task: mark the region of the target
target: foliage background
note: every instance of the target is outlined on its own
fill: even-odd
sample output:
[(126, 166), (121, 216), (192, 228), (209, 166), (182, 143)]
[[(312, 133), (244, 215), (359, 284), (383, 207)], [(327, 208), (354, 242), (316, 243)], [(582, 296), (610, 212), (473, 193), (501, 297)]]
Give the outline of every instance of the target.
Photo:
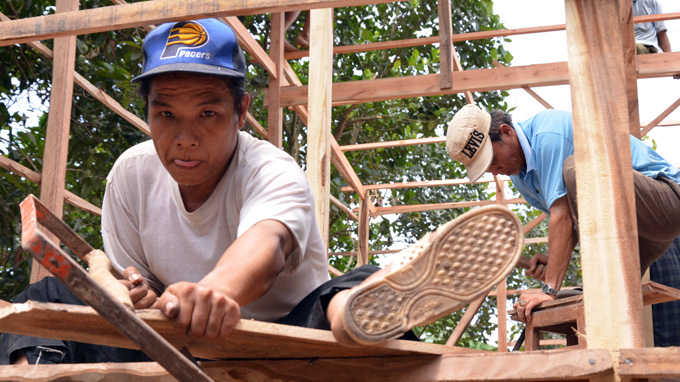
[[(23, 44), (0, 48), (0, 67), (4, 68), (0, 82), (0, 152), (5, 156), (41, 173), (50, 90), (52, 63), (27, 45)], [(75, 85), (67, 169), (66, 189), (101, 207), (106, 175), (117, 157), (130, 146), (149, 138)], [(340, 145), (442, 136), (451, 117), (466, 101), (462, 95), (411, 98), (333, 108), (332, 132)], [(146, 31), (142, 28), (78, 36), (76, 71), (137, 115), (143, 116), (143, 105), (129, 79), (141, 71), (140, 46)], [(438, 35), (437, 4), (436, 0), (414, 0), (395, 3), (336, 9), (334, 16), (335, 45), (347, 45)], [(449, 158), (443, 144), (348, 152), (347, 157), (363, 184), (463, 178), (464, 168)], [(20, 218), (18, 204), (29, 193), (40, 194), (37, 186), (4, 169), (0, 169), (0, 298), (9, 301), (28, 284), (31, 260), (20, 248)], [(333, 82), (340, 82), (435, 73), (440, 69), (438, 44), (335, 56)], [(405, 214), (372, 219), (369, 238), (371, 250), (403, 248), (443, 223), (463, 213), (466, 208)], [(389, 190), (373, 193), (376, 205), (386, 206), (490, 199), (495, 195), (483, 185)], [(452, 0), (453, 33), (461, 33), (504, 28), (490, 0)], [(494, 59), (509, 66), (513, 56), (503, 48), (503, 38), (455, 43), (464, 69), (490, 68)], [(495, 350), (496, 300), (488, 298), (458, 345)], [(331, 208), (329, 253), (355, 251), (357, 246), (357, 224), (336, 208)], [(306, 128), (294, 112), (284, 110), (284, 148), (304, 169), (306, 157)], [(95, 247), (102, 248), (99, 217), (65, 204), (64, 220)], [(248, 86), (253, 98), (250, 113), (266, 127), (267, 111), (263, 106), (263, 94), (268, 85), (268, 74), (260, 65), (250, 64)], [(11, 0), (0, 3), (0, 11), (12, 19), (36, 16), (55, 12), (52, 3), (44, 0), (26, 1)], [(426, 341), (444, 343), (462, 315), (462, 310), (416, 331)], [(241, 17), (244, 24), (267, 51), (268, 47), (269, 20), (266, 15)], [(507, 92), (474, 93), (475, 101), (487, 110), (499, 108), (509, 111), (504, 99)], [(332, 194), (351, 207), (357, 207), (357, 195), (339, 191), (346, 183), (334, 168), (331, 176)], [(539, 285), (516, 270), (509, 276), (509, 290)], [(331, 256), (330, 263), (338, 269), (349, 270), (355, 266), (355, 259), (347, 256)], [(303, 83), (307, 82), (308, 60), (303, 59), (290, 62)], [(538, 215), (537, 211), (520, 206), (515, 210), (524, 224)], [(568, 279), (568, 285), (581, 283), (576, 255)], [(303, 27), (305, 12), (286, 34), (292, 42)], [(542, 243), (525, 246), (525, 255), (548, 251)], [(527, 237), (548, 235), (545, 221), (530, 232)], [(80, 9), (112, 5), (108, 1), (84, 1)], [(390, 262), (387, 255), (372, 260), (376, 265)], [(515, 324), (510, 330), (515, 338), (521, 328)], [(51, 48), (52, 40), (43, 43)]]

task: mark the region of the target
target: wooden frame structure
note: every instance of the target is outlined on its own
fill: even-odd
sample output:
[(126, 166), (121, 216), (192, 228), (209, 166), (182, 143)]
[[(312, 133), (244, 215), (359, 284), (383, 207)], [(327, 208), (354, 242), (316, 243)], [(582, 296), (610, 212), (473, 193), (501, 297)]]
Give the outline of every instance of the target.
[[(442, 143), (443, 139), (424, 139), (340, 147), (330, 133), (330, 111), (333, 106), (411, 97), (463, 93), (473, 103), (471, 92), (523, 88), (549, 108), (549, 104), (533, 93), (530, 87), (571, 84), (573, 102), (579, 193), (599, 196), (579, 202), (582, 230), (581, 242), (585, 288), (585, 318), (590, 331), (587, 349), (517, 354), (444, 354), (439, 356), (381, 357), (379, 363), (371, 358), (322, 358), (311, 363), (308, 359), (226, 361), (209, 366), (207, 373), (218, 380), (230, 380), (232, 372), (249, 380), (260, 378), (335, 380), (353, 367), (360, 371), (352, 375), (352, 380), (449, 380), (453, 381), (554, 380), (610, 380), (680, 375), (680, 355), (677, 349), (644, 349), (641, 314), (642, 308), (636, 254), (629, 251), (635, 244), (631, 172), (623, 165), (630, 156), (626, 134), (644, 135), (680, 105), (680, 99), (649, 124), (640, 128), (636, 85), (637, 79), (680, 74), (680, 52), (636, 57), (631, 37), (633, 22), (630, 0), (565, 0), (567, 23), (563, 25), (452, 35), (450, 1), (439, 1), (440, 36), (357, 46), (332, 47), (332, 8), (389, 2), (390, 0), (251, 0), (246, 2), (178, 0), (131, 3), (114, 0), (117, 5), (78, 11), (78, 0), (56, 0), (57, 14), (12, 21), (0, 14), (0, 46), (26, 42), (55, 63), (43, 174), (37, 174), (0, 155), (0, 166), (41, 185), (41, 200), (54, 212), (61, 213), (64, 201), (94, 213), (101, 213), (97, 207), (64, 190), (64, 181), (72, 87), (74, 81), (137, 128), (149, 133), (145, 123), (73, 71), (76, 35), (203, 17), (221, 17), (234, 28), (244, 49), (268, 71), (270, 78), (268, 131), (249, 115), (247, 121), (271, 143), (281, 147), (281, 108), (292, 107), (308, 125), (309, 135), (308, 177), (317, 201), (316, 212), (321, 232), (327, 237), (328, 210), (333, 203), (359, 223), (359, 263), (366, 263), (371, 255), (366, 234), (370, 218), (386, 214), (484, 205), (488, 203), (523, 204), (523, 199), (504, 199), (504, 178), (484, 178), (479, 182), (495, 182), (498, 189), (496, 201), (474, 201), (414, 206), (374, 207), (368, 191), (383, 188), (427, 187), (468, 183), (464, 180), (430, 181), (400, 184), (363, 185), (345, 156), (345, 151), (409, 145)], [(545, 31), (568, 30), (569, 62), (463, 71), (451, 42)], [(427, 44), (440, 43), (441, 72), (436, 74), (332, 84), (330, 75), (333, 54)], [(305, 52), (283, 53), (283, 12), (312, 9), (309, 86), (303, 86), (285, 59), (297, 58)], [(11, 378), (25, 381), (55, 372), (66, 377), (96, 373), (115, 379), (119, 374), (133, 374), (144, 380), (159, 380), (168, 375), (164, 370), (145, 364), (143, 372), (132, 365), (110, 366), (82, 365), (39, 370), (27, 367), (8, 369)], [(235, 16), (271, 12), (271, 52), (264, 52)], [(331, 162), (350, 185), (342, 191), (355, 192), (362, 202), (358, 214), (329, 194), (328, 182)], [(621, 153), (616, 161), (595, 142), (608, 141)], [(666, 14), (634, 18), (638, 21), (678, 19), (680, 14)], [(55, 38), (54, 53), (37, 41)], [(525, 233), (545, 218), (543, 214), (525, 227)], [(604, 178), (596, 176), (604, 167), (611, 176)], [(505, 311), (505, 299), (499, 298), (499, 312)], [(596, 256), (605, 245), (610, 256)], [(468, 310), (474, 312), (482, 301), (473, 302)], [(505, 283), (498, 286), (499, 295), (505, 296)], [(498, 348), (505, 348), (508, 340), (502, 337)], [(448, 340), (454, 345), (462, 331)], [(614, 296), (601, 292), (608, 290), (620, 291)], [(585, 133), (586, 121), (589, 125), (588, 138)]]

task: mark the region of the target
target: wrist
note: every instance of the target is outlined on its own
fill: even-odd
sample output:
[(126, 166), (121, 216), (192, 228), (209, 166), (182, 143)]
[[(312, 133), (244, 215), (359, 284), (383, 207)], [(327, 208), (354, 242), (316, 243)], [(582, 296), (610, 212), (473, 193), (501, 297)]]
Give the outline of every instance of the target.
[(550, 285), (550, 284), (546, 282), (545, 284), (544, 282), (541, 291), (543, 293), (552, 296), (553, 298), (557, 298), (557, 290)]

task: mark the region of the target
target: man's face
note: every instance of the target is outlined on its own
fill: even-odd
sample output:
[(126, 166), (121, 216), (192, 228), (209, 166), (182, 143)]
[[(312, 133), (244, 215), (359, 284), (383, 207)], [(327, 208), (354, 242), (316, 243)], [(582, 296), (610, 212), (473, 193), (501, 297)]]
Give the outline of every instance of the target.
[(224, 172), (235, 150), (237, 141), (237, 132), (244, 124), (248, 101), (245, 96), (240, 115), (235, 111), (233, 98), (225, 80), (211, 76), (172, 73), (157, 76), (152, 79), (148, 95), (148, 121), (153, 141), (159, 158), (174, 180), (178, 182), (182, 192), (212, 193)]
[(493, 142), (493, 159), (487, 171), (492, 173), (494, 175), (502, 174), (503, 175), (516, 175), (520, 173), (525, 163), (525, 158), (513, 128), (508, 126), (508, 128), (513, 131), (501, 129), (501, 142)]

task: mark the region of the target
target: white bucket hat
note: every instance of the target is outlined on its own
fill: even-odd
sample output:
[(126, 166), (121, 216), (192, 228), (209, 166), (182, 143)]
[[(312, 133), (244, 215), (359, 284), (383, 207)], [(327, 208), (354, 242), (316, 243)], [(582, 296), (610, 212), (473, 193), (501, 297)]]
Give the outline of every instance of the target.
[(468, 104), (457, 112), (449, 123), (446, 138), (447, 151), (453, 159), (462, 163), (466, 168), (470, 182), (478, 180), (486, 171), (490, 166), (493, 159), (493, 147), (488, 135), (491, 123), (491, 115), (477, 106)]

